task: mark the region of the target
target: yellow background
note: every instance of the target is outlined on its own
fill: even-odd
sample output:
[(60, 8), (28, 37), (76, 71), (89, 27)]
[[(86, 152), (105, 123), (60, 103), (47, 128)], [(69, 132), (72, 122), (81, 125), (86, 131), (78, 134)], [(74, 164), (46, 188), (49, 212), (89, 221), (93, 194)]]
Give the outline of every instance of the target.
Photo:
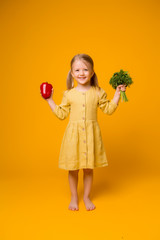
[[(59, 1), (18, 1), (6, 0), (0, 2), (1, 45), (0, 96), (1, 120), (0, 179), (1, 187), (0, 194), (1, 222), (0, 240), (22, 239), (105, 239), (114, 240), (122, 239), (126, 240), (137, 239), (160, 239), (159, 223), (160, 181), (160, 164), (159, 143), (160, 131), (159, 124), (160, 120), (159, 93), (160, 86), (159, 63), (159, 44), (160, 2), (155, 0), (107, 1), (103, 0)], [(63, 92), (66, 88), (66, 79), (70, 66), (70, 62), (73, 56), (79, 53), (87, 53), (93, 58), (100, 86), (107, 92), (109, 100), (113, 98), (115, 90), (108, 84), (113, 73), (122, 69), (128, 71), (134, 82), (126, 91), (129, 102), (125, 103), (120, 101), (118, 109), (112, 116), (105, 115), (98, 108), (98, 120), (100, 125), (109, 164), (106, 168), (95, 169), (91, 197), (97, 209), (93, 211), (86, 211), (83, 201), (83, 171), (80, 169), (78, 190), (79, 198), (79, 212), (69, 211), (70, 193), (67, 171), (58, 168), (58, 159), (62, 138), (69, 119), (62, 121), (55, 117), (46, 101), (40, 96), (40, 84), (46, 80), (54, 86), (54, 94), (53, 98), (56, 104), (60, 104)]]

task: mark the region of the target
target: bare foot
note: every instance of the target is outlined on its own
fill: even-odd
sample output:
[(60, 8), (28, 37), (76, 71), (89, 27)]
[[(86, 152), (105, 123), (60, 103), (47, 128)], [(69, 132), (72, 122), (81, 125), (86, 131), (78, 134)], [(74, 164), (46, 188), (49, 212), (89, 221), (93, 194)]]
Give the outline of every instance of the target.
[(71, 201), (68, 208), (70, 210), (79, 210), (78, 205), (78, 197), (73, 197), (72, 195), (71, 200)]
[(94, 204), (93, 204), (89, 198), (90, 197), (84, 197), (83, 199), (87, 210), (94, 210), (96, 208)]

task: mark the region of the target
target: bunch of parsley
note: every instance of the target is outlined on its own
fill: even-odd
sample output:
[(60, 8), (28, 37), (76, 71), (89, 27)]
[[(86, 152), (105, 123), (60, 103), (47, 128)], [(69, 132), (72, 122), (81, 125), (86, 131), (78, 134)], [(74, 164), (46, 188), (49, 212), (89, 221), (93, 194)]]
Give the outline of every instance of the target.
[[(109, 82), (109, 85), (110, 83), (115, 90), (119, 84), (120, 85), (122, 84), (129, 87), (133, 82), (131, 77), (130, 76), (127, 71), (123, 71), (121, 68), (120, 72), (115, 72)], [(128, 101), (127, 97), (125, 93), (125, 91), (121, 91), (120, 89), (120, 98), (121, 96), (123, 102), (123, 99), (125, 103), (126, 102)]]

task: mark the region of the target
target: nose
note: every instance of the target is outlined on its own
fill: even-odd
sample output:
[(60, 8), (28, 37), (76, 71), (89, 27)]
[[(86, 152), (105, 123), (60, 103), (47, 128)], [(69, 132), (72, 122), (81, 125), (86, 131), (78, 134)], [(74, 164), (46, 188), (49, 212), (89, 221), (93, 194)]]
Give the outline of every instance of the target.
[(84, 73), (82, 69), (79, 73), (81, 77), (81, 74), (83, 77)]

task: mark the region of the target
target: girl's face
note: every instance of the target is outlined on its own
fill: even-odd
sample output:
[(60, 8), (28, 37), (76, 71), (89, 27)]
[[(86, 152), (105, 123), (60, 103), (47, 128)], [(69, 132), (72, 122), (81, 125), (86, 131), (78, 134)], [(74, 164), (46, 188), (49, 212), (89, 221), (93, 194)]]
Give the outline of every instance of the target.
[(77, 81), (78, 85), (83, 85), (85, 86), (90, 85), (90, 80), (94, 73), (94, 71), (92, 69), (91, 64), (83, 60), (84, 61), (80, 60), (75, 60), (73, 64), (72, 63), (72, 68), (71, 73), (72, 77)]

